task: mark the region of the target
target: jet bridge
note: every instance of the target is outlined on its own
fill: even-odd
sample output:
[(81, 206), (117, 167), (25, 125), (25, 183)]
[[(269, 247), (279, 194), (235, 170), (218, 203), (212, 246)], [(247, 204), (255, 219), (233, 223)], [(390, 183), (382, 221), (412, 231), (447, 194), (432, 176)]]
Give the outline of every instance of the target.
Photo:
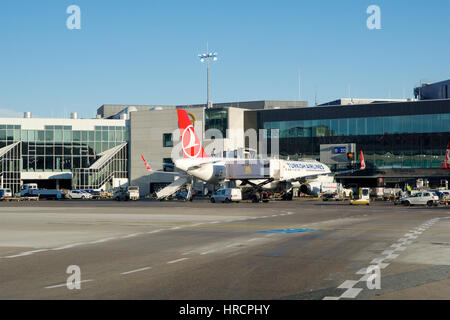
[(249, 159), (243, 160), (241, 159), (233, 161), (226, 162), (226, 179), (233, 180), (263, 179), (267, 179), (271, 177), (271, 173), (270, 171), (271, 165), (271, 161), (268, 159)]

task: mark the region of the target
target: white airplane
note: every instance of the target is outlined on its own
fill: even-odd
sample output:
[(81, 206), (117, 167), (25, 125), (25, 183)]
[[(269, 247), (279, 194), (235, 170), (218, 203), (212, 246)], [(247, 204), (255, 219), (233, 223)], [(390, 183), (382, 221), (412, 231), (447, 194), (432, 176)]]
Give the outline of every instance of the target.
[[(321, 184), (333, 182), (334, 176), (329, 167), (315, 160), (305, 159), (297, 161), (274, 159), (247, 159), (212, 157), (206, 153), (185, 110), (178, 109), (177, 112), (182, 146), (183, 158), (175, 160), (173, 164), (163, 164), (167, 166), (173, 166), (182, 172), (186, 176), (194, 177), (209, 184), (217, 184), (227, 181), (231, 181), (245, 193), (251, 193), (250, 198), (255, 202), (268, 199), (269, 192), (279, 192), (283, 194), (283, 199), (292, 200), (292, 189), (296, 187), (306, 194), (318, 194)], [(267, 168), (264, 175), (253, 178), (233, 177), (228, 169), (235, 169), (239, 166), (248, 167), (250, 163), (258, 162)], [(365, 165), (362, 150), (361, 153), (361, 170), (365, 169)], [(142, 155), (141, 156), (148, 170), (152, 171)], [(350, 173), (358, 170), (348, 170), (337, 173)]]

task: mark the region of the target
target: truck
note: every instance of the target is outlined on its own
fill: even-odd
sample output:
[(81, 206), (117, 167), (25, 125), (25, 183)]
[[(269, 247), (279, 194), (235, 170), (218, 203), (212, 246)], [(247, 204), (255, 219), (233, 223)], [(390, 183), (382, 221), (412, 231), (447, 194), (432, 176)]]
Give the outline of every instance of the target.
[(62, 193), (60, 190), (52, 189), (38, 189), (38, 187), (36, 183), (29, 183), (31, 184), (26, 184), (22, 185), (20, 193), (21, 198), (22, 197), (37, 197), (40, 199), (52, 199), (56, 200), (64, 198), (63, 197)]
[(128, 198), (131, 200), (138, 200), (139, 198), (139, 187), (137, 186), (128, 186), (127, 188)]
[(370, 197), (376, 200), (380, 199), (380, 200), (384, 198), (384, 187), (375, 187), (370, 190)]
[(115, 190), (113, 195), (113, 199), (119, 201), (138, 200), (139, 198), (139, 187), (137, 186), (129, 186), (126, 188), (120, 187)]
[(384, 188), (383, 195), (383, 200), (386, 201), (393, 201), (398, 198), (401, 193), (402, 189), (397, 187), (395, 188)]
[(352, 189), (348, 189), (344, 187), (341, 183), (330, 183), (322, 185), (321, 190), (321, 196), (323, 201), (333, 200), (340, 201), (348, 199), (352, 196), (353, 192)]
[(370, 188), (359, 188), (358, 197), (359, 198), (350, 200), (350, 205), (357, 204), (363, 204), (370, 205)]

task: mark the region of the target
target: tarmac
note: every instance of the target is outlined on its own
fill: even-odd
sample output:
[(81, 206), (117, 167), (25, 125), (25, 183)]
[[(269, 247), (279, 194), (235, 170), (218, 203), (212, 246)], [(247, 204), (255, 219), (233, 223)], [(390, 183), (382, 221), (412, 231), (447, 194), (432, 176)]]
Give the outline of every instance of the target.
[(248, 203), (212, 204), (206, 201), (149, 201), (118, 202), (111, 200), (90, 200), (84, 201), (67, 200), (11, 203), (0, 203), (0, 299), (245, 299), (280, 300), (427, 299), (450, 299), (450, 208), (405, 207), (382, 201), (372, 202), (370, 206), (351, 206), (346, 202), (326, 202), (310, 200), (278, 201), (267, 203)]

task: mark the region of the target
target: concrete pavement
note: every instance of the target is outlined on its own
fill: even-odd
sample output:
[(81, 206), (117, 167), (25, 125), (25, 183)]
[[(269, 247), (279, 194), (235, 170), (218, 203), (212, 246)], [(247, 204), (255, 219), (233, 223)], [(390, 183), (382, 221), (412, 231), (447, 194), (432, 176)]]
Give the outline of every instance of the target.
[[(352, 299), (448, 299), (450, 295), (449, 283), (450, 275), (450, 212), (447, 208), (399, 207), (389, 203), (377, 202), (370, 206), (353, 206), (343, 203), (311, 201), (273, 202), (266, 204), (212, 204), (202, 201), (192, 203), (143, 201), (122, 203), (110, 201), (68, 201), (60, 202), (44, 201), (34, 204), (0, 204), (0, 299)], [(369, 276), (361, 271), (372, 265), (381, 266), (381, 288), (370, 290), (361, 278)], [(69, 290), (65, 284), (69, 275), (65, 271), (70, 264), (81, 268), (81, 290)]]

